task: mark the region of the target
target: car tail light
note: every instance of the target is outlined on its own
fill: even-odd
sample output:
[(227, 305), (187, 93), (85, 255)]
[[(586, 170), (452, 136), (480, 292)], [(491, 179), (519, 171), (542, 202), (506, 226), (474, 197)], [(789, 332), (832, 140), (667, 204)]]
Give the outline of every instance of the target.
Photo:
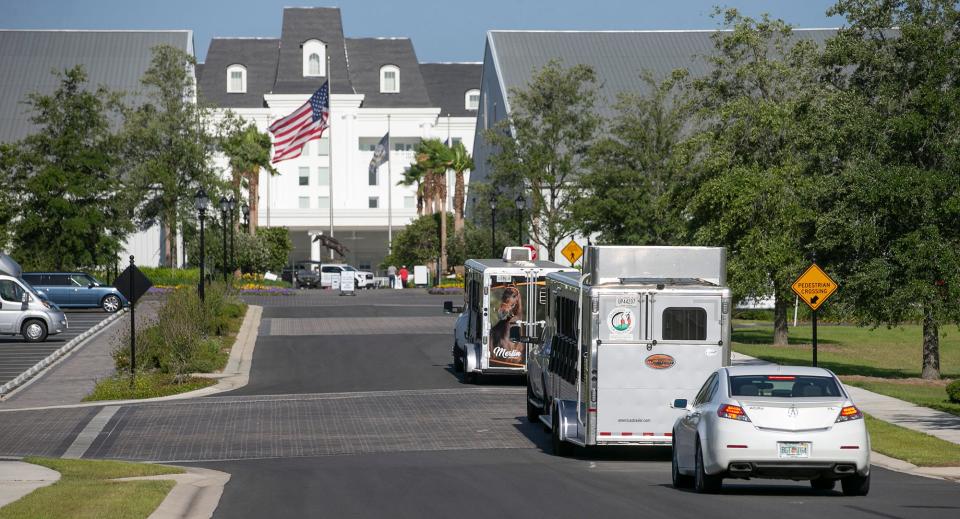
[(719, 417), (748, 422), (750, 422), (750, 420), (740, 406), (732, 405), (723, 405), (718, 408), (717, 413)]
[(844, 422), (854, 420), (862, 419), (863, 415), (857, 407), (853, 406), (844, 406), (841, 410), (836, 420), (836, 423)]

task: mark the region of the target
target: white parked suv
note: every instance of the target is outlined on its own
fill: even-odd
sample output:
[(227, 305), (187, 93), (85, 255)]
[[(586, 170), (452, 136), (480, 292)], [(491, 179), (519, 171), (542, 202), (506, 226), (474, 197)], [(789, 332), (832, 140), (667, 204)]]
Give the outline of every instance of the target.
[(321, 288), (328, 288), (332, 286), (334, 276), (339, 277), (341, 273), (345, 271), (354, 272), (356, 288), (358, 289), (373, 288), (374, 282), (374, 277), (373, 273), (365, 271), (361, 271), (347, 264), (323, 264), (321, 268)]
[(867, 495), (870, 484), (870, 442), (861, 412), (851, 400), (834, 374), (823, 368), (781, 366), (734, 366), (720, 369), (710, 376), (692, 403), (678, 398), (672, 406), (688, 411), (673, 426), (673, 486), (680, 487), (691, 485), (700, 493), (720, 490), (723, 478), (774, 478), (810, 481), (814, 489), (831, 490), (839, 480), (844, 495)]

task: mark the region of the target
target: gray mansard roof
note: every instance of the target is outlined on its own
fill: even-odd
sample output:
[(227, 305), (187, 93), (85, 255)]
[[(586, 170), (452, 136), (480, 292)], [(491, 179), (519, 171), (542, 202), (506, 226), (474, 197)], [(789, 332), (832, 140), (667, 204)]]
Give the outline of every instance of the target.
[[(699, 31), (613, 31), (609, 32), (535, 31), (489, 31), (487, 42), (499, 72), (499, 80), (507, 95), (512, 88), (524, 87), (536, 71), (553, 59), (559, 59), (564, 66), (587, 64), (594, 68), (601, 88), (598, 103), (600, 112), (608, 116), (617, 93), (644, 90), (639, 78), (643, 71), (649, 71), (657, 78), (667, 77), (674, 69), (686, 68), (695, 76), (706, 74), (711, 66), (703, 57), (714, 52), (713, 36), (717, 30)], [(796, 38), (808, 38), (821, 43), (836, 33), (835, 29), (794, 29)]]
[(340, 8), (296, 8), (288, 7), (283, 9), (283, 19), (276, 82), (272, 92), (280, 94), (312, 93), (326, 81), (327, 77), (303, 77), (302, 44), (309, 40), (318, 40), (326, 44), (330, 63), (331, 93), (354, 93), (348, 75)]
[[(276, 76), (276, 67), (280, 39), (262, 39), (216, 38), (211, 41), (206, 60), (202, 66), (198, 66), (198, 82), (201, 101), (218, 106), (241, 108), (255, 108), (264, 106), (263, 95), (273, 90)], [(227, 93), (226, 85), (227, 79), (226, 73), (228, 66), (241, 63), (247, 70), (247, 88), (245, 93)]]
[[(389, 108), (428, 107), (432, 106), (419, 67), (416, 55), (411, 41), (406, 38), (353, 38), (345, 40), (349, 61), (350, 78), (356, 92), (364, 95), (363, 107), (372, 108)], [(380, 68), (385, 65), (393, 65), (399, 68), (399, 93), (380, 93)]]
[(480, 88), (482, 63), (422, 63), (420, 67), (420, 72), (423, 78), (433, 105), (441, 107), (441, 115), (449, 115), (455, 117), (474, 117), (478, 114), (476, 110), (467, 110), (465, 104), (465, 96), (467, 91)]
[[(76, 31), (54, 30), (0, 30), (0, 136), (0, 143), (19, 140), (33, 132), (36, 128), (30, 121), (30, 109), (24, 102), (29, 93), (51, 93), (59, 84), (59, 80), (51, 71), (63, 71), (79, 64), (83, 65), (88, 75), (88, 83), (91, 88), (102, 85), (112, 90), (135, 94), (141, 90), (140, 80), (152, 60), (152, 48), (162, 44), (171, 45), (193, 54), (193, 33), (187, 30), (153, 31)], [(136, 101), (140, 96), (132, 95), (127, 101)]]

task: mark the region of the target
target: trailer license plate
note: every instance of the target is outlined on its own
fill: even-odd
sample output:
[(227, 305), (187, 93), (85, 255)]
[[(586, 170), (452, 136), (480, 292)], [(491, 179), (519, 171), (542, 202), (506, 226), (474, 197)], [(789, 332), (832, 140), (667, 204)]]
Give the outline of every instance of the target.
[(810, 442), (778, 442), (779, 458), (809, 458), (810, 452)]

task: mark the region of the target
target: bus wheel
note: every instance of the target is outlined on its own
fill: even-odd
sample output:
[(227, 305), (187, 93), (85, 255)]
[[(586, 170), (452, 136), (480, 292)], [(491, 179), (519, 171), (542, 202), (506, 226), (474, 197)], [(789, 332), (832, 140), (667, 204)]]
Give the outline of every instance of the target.
[(458, 350), (455, 342), (453, 350), (453, 362), (454, 372), (460, 373), (464, 371), (464, 365), (463, 358), (459, 355)]

